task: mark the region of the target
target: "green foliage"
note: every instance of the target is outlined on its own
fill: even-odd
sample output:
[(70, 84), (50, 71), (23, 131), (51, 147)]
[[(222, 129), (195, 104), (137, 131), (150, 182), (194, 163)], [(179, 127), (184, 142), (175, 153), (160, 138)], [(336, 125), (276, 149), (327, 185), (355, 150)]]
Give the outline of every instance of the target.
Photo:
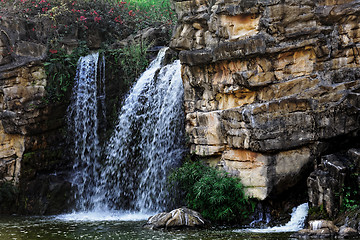
[(89, 51), (85, 43), (80, 43), (79, 47), (73, 50), (71, 54), (68, 54), (64, 49), (58, 48), (52, 49), (49, 50), (49, 56), (47, 60), (44, 64), (46, 72), (48, 78), (48, 82), (46, 88), (47, 92), (46, 101), (51, 102), (57, 102), (62, 101), (70, 89), (71, 89), (76, 72), (77, 64), (78, 59), (82, 56), (88, 55)]
[(360, 187), (358, 183), (359, 173), (358, 175), (357, 171), (353, 165), (350, 165), (350, 171), (352, 174), (347, 175), (344, 185), (339, 193), (341, 198), (341, 210), (344, 211), (350, 211), (358, 209), (360, 209)]
[(313, 207), (309, 208), (309, 213), (308, 211), (309, 219), (310, 220), (325, 219), (330, 220), (330, 218), (323, 205), (318, 206), (320, 207)]
[(129, 0), (128, 2), (130, 6), (130, 8), (134, 9), (136, 12), (145, 13), (147, 17), (144, 17), (142, 21), (139, 22), (140, 27), (145, 27), (153, 25), (153, 23), (165, 23), (170, 25), (174, 25), (176, 23), (177, 19), (173, 11), (172, 12), (171, 4), (170, 0)]
[[(85, 42), (81, 42), (79, 46), (70, 54), (66, 53), (63, 49), (57, 47), (55, 42), (54, 47), (49, 50), (49, 56), (47, 60), (44, 64), (48, 78), (47, 91), (48, 94), (46, 98), (46, 102), (56, 102), (63, 101), (72, 88), (74, 79), (76, 72), (78, 59), (82, 56), (89, 54), (89, 50)], [(150, 61), (146, 57), (148, 48), (151, 46), (150, 44), (140, 43), (113, 50), (106, 50), (102, 51), (106, 58), (107, 75), (109, 79), (115, 78), (114, 79), (125, 83), (124, 89), (128, 89), (131, 85), (147, 67)]]
[(152, 45), (141, 42), (142, 43), (127, 46), (122, 48), (113, 50), (108, 50), (106, 53), (107, 59), (107, 65), (118, 73), (117, 76), (122, 76), (123, 80), (126, 84), (131, 85), (140, 75), (145, 70), (149, 63), (149, 61), (146, 56), (148, 48)]
[(252, 201), (245, 196), (242, 184), (238, 178), (232, 177), (224, 171), (221, 171), (203, 164), (198, 161), (188, 161), (170, 175), (170, 181), (173, 185), (176, 181), (179, 186), (186, 194), (185, 199), (188, 207), (198, 211), (206, 218), (212, 221), (219, 222), (239, 222), (247, 217), (253, 210), (253, 206)]
[(341, 206), (343, 211), (352, 211), (360, 208), (359, 188), (359, 186), (355, 186), (351, 187), (352, 186), (342, 187), (342, 192), (341, 194), (343, 198), (342, 199), (342, 206)]
[(5, 208), (12, 207), (15, 205), (17, 199), (18, 191), (17, 187), (14, 186), (12, 182), (8, 181), (4, 181), (0, 183), (0, 201), (1, 205), (0, 208), (4, 211), (10, 210)]
[[(28, 21), (39, 22), (39, 18), (49, 22), (48, 36), (52, 35), (56, 37), (63, 36), (69, 33), (73, 35), (75, 32), (79, 32), (79, 38), (84, 39), (88, 33), (93, 33), (95, 29), (99, 30), (102, 37), (108, 39), (117, 40), (118, 37), (123, 38), (141, 29), (160, 24), (175, 25), (175, 20), (174, 13), (170, 7), (170, 0), (151, 1), (139, 0), (122, 1), (116, 0), (76, 0), (71, 1), (49, 0), (40, 0), (36, 1), (28, 0), (22, 0), (18, 1), (10, 0), (2, 0), (0, 3), (0, 16), (15, 15)], [(35, 27), (32, 31), (42, 30)]]

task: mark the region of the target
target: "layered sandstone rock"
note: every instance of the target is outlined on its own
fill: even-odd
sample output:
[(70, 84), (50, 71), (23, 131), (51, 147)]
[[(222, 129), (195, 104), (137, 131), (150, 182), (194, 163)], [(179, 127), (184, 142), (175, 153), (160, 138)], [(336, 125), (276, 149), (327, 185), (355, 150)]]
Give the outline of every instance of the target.
[(175, 0), (174, 5), (179, 18), (179, 22), (170, 46), (180, 51), (180, 55), (185, 92), (186, 130), (189, 135), (192, 153), (211, 159), (212, 164), (221, 165), (230, 172), (240, 177), (250, 196), (263, 200), (273, 193), (281, 192), (298, 182), (302, 174), (317, 156), (326, 150), (328, 143), (340, 136), (358, 136), (360, 99), (360, 29), (359, 24), (360, 2), (353, 0), (319, 0), (315, 1), (301, 0), (229, 0), (201, 0), (183, 1)]
[[(66, 104), (46, 104), (45, 100), (47, 79), (43, 63), (45, 59), (47, 50), (46, 41), (46, 29), (44, 24), (27, 21), (22, 21), (15, 18), (4, 17), (0, 18), (0, 182), (9, 181), (15, 184), (20, 191), (19, 205), (11, 204), (14, 209), (6, 209), (6, 213), (11, 211), (33, 213), (56, 213), (64, 208), (64, 204), (69, 197), (63, 196), (69, 193), (70, 185), (61, 177), (61, 172), (68, 167), (68, 156), (65, 152), (65, 124)], [(49, 174), (56, 172), (60, 174), (49, 176)], [(60, 203), (59, 206), (55, 206), (55, 202)], [(53, 205), (50, 210), (47, 205)]]
[(44, 122), (46, 113), (50, 109), (45, 109), (42, 103), (45, 95), (46, 77), (44, 68), (39, 61), (45, 58), (46, 50), (46, 46), (38, 43), (31, 38), (35, 33), (30, 33), (26, 22), (16, 21), (12, 18), (1, 18), (0, 33), (0, 119), (0, 169), (1, 179), (18, 182), (19, 181), (21, 160), (25, 151), (26, 139), (31, 133), (35, 133), (47, 129), (38, 129), (45, 127), (39, 122)]

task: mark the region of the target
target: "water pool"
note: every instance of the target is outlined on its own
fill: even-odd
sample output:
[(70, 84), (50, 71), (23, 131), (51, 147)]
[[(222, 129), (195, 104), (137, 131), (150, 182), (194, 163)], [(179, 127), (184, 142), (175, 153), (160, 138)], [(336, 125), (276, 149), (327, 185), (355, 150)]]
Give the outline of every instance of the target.
[(131, 240), (142, 239), (156, 239), (160, 240), (165, 239), (201, 239), (205, 240), (226, 239), (233, 240), (237, 239), (241, 240), (248, 239), (289, 239), (290, 233), (253, 233), (246, 231), (239, 231), (239, 229), (225, 228), (216, 228), (204, 230), (183, 230), (161, 231), (154, 231), (141, 228), (145, 221), (132, 221), (128, 219), (125, 221), (112, 219), (105, 221), (79, 220), (65, 220), (60, 217), (34, 217), (12, 216), (0, 216), (0, 240), (23, 240), (42, 239), (47, 240), (80, 239), (121, 239), (127, 239)]

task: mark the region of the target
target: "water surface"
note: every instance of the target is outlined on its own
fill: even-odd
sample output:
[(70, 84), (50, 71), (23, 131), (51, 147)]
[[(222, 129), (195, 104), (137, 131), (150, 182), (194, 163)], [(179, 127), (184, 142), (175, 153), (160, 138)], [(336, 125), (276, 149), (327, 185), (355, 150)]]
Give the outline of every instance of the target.
[(0, 240), (15, 239), (19, 240), (28, 239), (42, 239), (46, 240), (75, 239), (121, 239), (127, 239), (131, 240), (142, 239), (156, 239), (160, 240), (165, 239), (201, 239), (205, 240), (226, 239), (232, 240), (259, 239), (289, 239), (290, 233), (251, 233), (246, 231), (242, 232), (237, 232), (232, 228), (216, 228), (205, 230), (185, 230), (163, 231), (154, 231), (141, 228), (145, 221), (131, 221), (129, 214), (126, 218), (126, 221), (116, 220), (101, 221), (83, 220), (64, 220), (63, 215), (54, 217), (33, 217), (11, 216), (0, 216)]

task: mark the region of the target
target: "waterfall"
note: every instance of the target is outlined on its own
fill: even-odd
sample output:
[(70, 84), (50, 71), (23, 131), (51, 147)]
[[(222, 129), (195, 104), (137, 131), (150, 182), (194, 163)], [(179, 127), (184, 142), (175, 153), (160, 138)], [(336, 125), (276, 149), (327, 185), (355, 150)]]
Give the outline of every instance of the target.
[(95, 203), (93, 200), (96, 193), (94, 190), (96, 183), (94, 180), (99, 178), (98, 173), (99, 165), (98, 161), (100, 153), (98, 130), (99, 121), (98, 114), (98, 103), (97, 74), (99, 54), (95, 53), (79, 59), (78, 64), (71, 101), (67, 111), (67, 120), (69, 132), (73, 142), (75, 159), (73, 169), (72, 184), (78, 189), (75, 196), (76, 202), (76, 208), (82, 211), (94, 208)]
[(105, 144), (104, 151), (100, 151), (98, 132), (100, 118), (105, 116), (105, 79), (104, 74), (105, 62), (100, 63), (99, 80), (97, 85), (97, 67), (99, 54), (97, 53), (79, 59), (71, 103), (68, 109), (68, 123), (74, 143), (74, 148), (76, 160), (74, 166), (73, 185), (77, 187), (76, 200), (77, 204), (76, 210), (82, 212), (109, 213), (110, 215), (116, 211), (148, 213), (155, 211), (163, 211), (169, 204), (169, 194), (167, 190), (167, 177), (170, 170), (179, 164), (183, 154), (183, 128), (184, 124), (183, 105), (183, 88), (180, 69), (180, 60), (163, 67), (163, 62), (167, 48), (160, 51), (157, 57), (137, 81), (128, 94), (120, 111), (116, 126), (110, 140)]
[(182, 144), (184, 138), (182, 129), (184, 119), (182, 106), (183, 102), (183, 88), (180, 70), (180, 61), (162, 67), (162, 64), (167, 48), (161, 50), (156, 58), (138, 80), (129, 93), (120, 112), (115, 130), (106, 148), (106, 163), (101, 174), (101, 182), (99, 190), (105, 197), (105, 205), (112, 209), (118, 209), (145, 212), (163, 211), (168, 203), (169, 194), (166, 189), (167, 176), (170, 170), (180, 163), (183, 151)]
[[(308, 203), (304, 203), (293, 209), (292, 213), (291, 214), (291, 218), (289, 222), (282, 226), (271, 227), (267, 228), (253, 229), (247, 229), (244, 231), (248, 231), (258, 233), (262, 233), (283, 232), (295, 232), (300, 230), (304, 228), (306, 217), (307, 219), (308, 212), (309, 206), (308, 208)], [(236, 232), (242, 232), (245, 230), (236, 230)]]

